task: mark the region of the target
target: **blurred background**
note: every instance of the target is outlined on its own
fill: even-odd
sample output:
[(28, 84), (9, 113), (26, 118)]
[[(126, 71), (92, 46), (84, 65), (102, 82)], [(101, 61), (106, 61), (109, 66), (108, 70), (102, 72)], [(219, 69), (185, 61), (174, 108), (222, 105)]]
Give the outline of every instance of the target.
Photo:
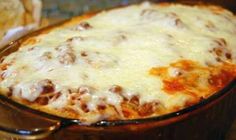
[[(110, 8), (119, 5), (125, 5), (133, 3), (137, 3), (145, 0), (42, 0), (43, 4), (43, 16), (48, 19), (49, 19), (50, 23), (52, 23), (65, 19), (67, 19), (73, 16), (82, 14), (83, 13), (89, 11), (95, 11), (100, 10), (106, 8)], [(150, 0), (148, 1), (158, 2), (162, 2), (169, 1), (174, 2), (193, 3), (197, 3), (202, 2), (207, 3), (211, 3), (223, 6), (235, 12), (236, 10), (236, 0)]]

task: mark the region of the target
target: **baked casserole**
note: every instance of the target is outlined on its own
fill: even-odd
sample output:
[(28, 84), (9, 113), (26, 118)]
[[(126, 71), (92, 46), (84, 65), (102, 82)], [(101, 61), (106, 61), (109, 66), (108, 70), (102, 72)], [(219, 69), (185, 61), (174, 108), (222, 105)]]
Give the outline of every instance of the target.
[(221, 89), (236, 77), (236, 17), (230, 12), (220, 7), (208, 5), (191, 6), (171, 3), (153, 4), (145, 2), (140, 4), (117, 8), (93, 14), (87, 14), (74, 18), (64, 24), (46, 30), (35, 36), (29, 37), (22, 42), (18, 50), (3, 58), (0, 65), (1, 70), (0, 89), (1, 93), (15, 101), (38, 110), (66, 118), (79, 119), (87, 125), (102, 120), (123, 120), (144, 118), (164, 115), (193, 105), (209, 97)]

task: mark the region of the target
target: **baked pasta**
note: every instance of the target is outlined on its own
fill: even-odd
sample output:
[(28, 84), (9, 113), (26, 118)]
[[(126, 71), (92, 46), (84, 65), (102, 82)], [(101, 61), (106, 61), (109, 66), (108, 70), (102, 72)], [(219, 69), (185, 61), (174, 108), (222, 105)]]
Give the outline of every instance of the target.
[(1, 93), (13, 100), (35, 109), (66, 118), (78, 119), (82, 122), (89, 124), (102, 120), (120, 120), (137, 119), (158, 116), (177, 111), (195, 104), (217, 92), (235, 78), (236, 72), (236, 18), (232, 13), (220, 7), (214, 6), (191, 6), (169, 3), (155, 4), (145, 3), (118, 8), (93, 14), (89, 14), (74, 18), (63, 24), (43, 31), (38, 35), (29, 37), (22, 42), (18, 50), (3, 58), (0, 65), (1, 71), (0, 87)]

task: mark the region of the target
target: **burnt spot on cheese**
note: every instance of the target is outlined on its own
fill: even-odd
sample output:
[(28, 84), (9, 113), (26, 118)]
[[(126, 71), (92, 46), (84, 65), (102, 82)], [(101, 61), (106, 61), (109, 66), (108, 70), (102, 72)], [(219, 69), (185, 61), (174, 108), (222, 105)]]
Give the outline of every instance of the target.
[(83, 57), (87, 57), (88, 55), (86, 51), (81, 51), (80, 55)]
[(115, 56), (111, 56), (110, 54), (98, 52), (96, 50), (95, 52), (89, 51), (81, 51), (81, 53), (80, 54), (83, 61), (88, 64), (88, 66), (98, 69), (105, 68), (113, 67), (114, 66), (118, 63)]
[(35, 48), (34, 46), (29, 48), (28, 47), (28, 51), (32, 51), (36, 49)]
[(122, 86), (118, 85), (112, 85), (108, 90), (108, 91), (117, 95), (122, 98), (122, 100), (128, 101), (129, 100), (131, 99), (127, 99), (130, 97), (127, 97), (127, 93), (126, 93), (124, 88)]
[(232, 59), (232, 57), (231, 53), (227, 52), (226, 54), (225, 52), (225, 57), (228, 59)]
[(82, 22), (79, 24), (73, 27), (72, 30), (81, 31), (88, 30), (93, 28), (88, 22), (84, 21), (85, 22)]
[(145, 19), (147, 20), (154, 21), (158, 21), (164, 26), (168, 25), (166, 26), (181, 28), (185, 28), (186, 26), (182, 20), (176, 13), (172, 12), (163, 13), (158, 11), (159, 10), (149, 9), (145, 9), (143, 10), (142, 10), (140, 14), (141, 18), (145, 20)]
[(221, 58), (220, 57), (216, 57), (215, 60), (218, 62), (222, 62)]
[(76, 56), (72, 53), (66, 53), (64, 54), (59, 56), (58, 59), (59, 57), (59, 62), (62, 64), (67, 64), (65, 65), (73, 64), (75, 62)]
[(176, 25), (178, 27), (182, 27), (183, 25), (182, 19), (181, 21), (178, 17), (176, 20), (175, 18), (175, 24), (173, 25)]
[(91, 94), (95, 89), (94, 88), (90, 86), (83, 85), (79, 87), (77, 91), (77, 93), (81, 94), (79, 95), (87, 94)]
[(126, 33), (122, 32), (118, 32), (118, 34), (113, 37), (112, 47), (113, 46), (117, 46), (126, 41), (127, 41), (128, 38)]
[(121, 34), (117, 37), (121, 40), (127, 40), (127, 36), (123, 34)]
[(185, 26), (183, 22), (177, 14), (173, 12), (169, 12), (171, 13), (168, 13), (164, 16), (167, 18), (173, 21), (174, 25), (179, 28), (183, 28)]
[(220, 38), (213, 40), (212, 47), (213, 45), (213, 49), (208, 51), (213, 54), (215, 56), (215, 60), (218, 62), (226, 61), (230, 61), (232, 60), (232, 56), (231, 52), (228, 48), (228, 44), (224, 38)]
[(93, 27), (87, 22), (83, 22), (79, 24), (81, 25), (80, 26), (84, 28), (85, 29), (89, 29)]
[(48, 52), (44, 52), (40, 58), (40, 60), (45, 60), (46, 61), (52, 59), (53, 55), (52, 57), (52, 52), (46, 51)]
[(110, 92), (120, 94), (122, 93), (123, 89), (121, 86), (117, 85), (113, 85), (109, 90)]
[(65, 41), (69, 43), (70, 43), (74, 41), (81, 41), (85, 40), (85, 37), (77, 36), (70, 38)]
[(225, 39), (223, 38), (217, 38), (219, 39), (215, 39), (214, 42), (220, 47), (227, 47), (227, 43)]
[(205, 25), (205, 26), (209, 31), (213, 31), (213, 32), (217, 30), (217, 29), (214, 23), (208, 20)]
[(158, 11), (154, 9), (145, 9), (141, 11), (140, 16), (144, 18), (151, 18), (155, 16), (157, 13), (158, 15)]

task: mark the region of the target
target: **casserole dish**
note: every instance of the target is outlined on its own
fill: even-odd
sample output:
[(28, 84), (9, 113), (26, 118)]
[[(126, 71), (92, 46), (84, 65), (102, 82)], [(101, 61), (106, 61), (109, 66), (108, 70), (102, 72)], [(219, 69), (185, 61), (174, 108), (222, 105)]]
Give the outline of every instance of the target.
[[(19, 114), (14, 116), (18, 116), (21, 114), (28, 113), (33, 111), (35, 121), (37, 115), (38, 117), (40, 125), (36, 127), (45, 129), (40, 129), (30, 130), (27, 128), (24, 130), (21, 126), (21, 129), (10, 129), (2, 127), (2, 130), (15, 133), (21, 134), (22, 137), (30, 135), (32, 138), (39, 137), (59, 129), (65, 128), (63, 132), (57, 132), (58, 139), (66, 137), (70, 135), (75, 135), (71, 138), (76, 139), (114, 139), (114, 137), (117, 139), (127, 139), (130, 137), (138, 139), (142, 139), (146, 138), (151, 139), (177, 139), (186, 137), (186, 139), (199, 139), (200, 136), (202, 139), (215, 138), (208, 135), (212, 133), (219, 135), (215, 137), (223, 138), (223, 134), (219, 133), (222, 128), (224, 129), (229, 126), (213, 126), (217, 124), (215, 121), (221, 120), (224, 115), (224, 111), (226, 111), (225, 114), (230, 114), (234, 111), (227, 112), (224, 105), (223, 106), (219, 105), (229, 96), (232, 100), (235, 90), (235, 81), (232, 81), (229, 85), (217, 93), (205, 100), (203, 100), (197, 104), (179, 111), (158, 117), (149, 118), (143, 119), (139, 119), (119, 121), (100, 121), (89, 126), (85, 125), (78, 120), (65, 119), (58, 117), (53, 116), (42, 113), (41, 112), (39, 117), (37, 112), (10, 101), (6, 97), (2, 97), (5, 105), (8, 104), (9, 107), (14, 107), (14, 105), (21, 106), (20, 108), (23, 108), (29, 110), (26, 112), (18, 112)], [(20, 40), (11, 44), (11, 47), (2, 52), (2, 56), (6, 55), (18, 47), (22, 40)], [(214, 115), (209, 112), (214, 108), (219, 111), (224, 110), (221, 115)], [(43, 124), (44, 120), (48, 120), (49, 125), (50, 127), (41, 126), (48, 123)], [(197, 125), (207, 124), (210, 122), (209, 126), (203, 127), (207, 129), (204, 129)], [(189, 132), (189, 136), (184, 133), (186, 128)], [(235, 105), (229, 101), (225, 101), (231, 106)], [(24, 127), (32, 127), (26, 125), (28, 123), (24, 123), (25, 125)], [(203, 123), (199, 123), (201, 118)], [(192, 134), (190, 127), (193, 126), (192, 130)], [(17, 108), (14, 113), (17, 114)], [(203, 120), (207, 122), (205, 124)], [(211, 133), (210, 129), (213, 129)], [(176, 131), (173, 134), (173, 130)], [(81, 132), (81, 135), (77, 134)], [(219, 107), (222, 109), (217, 108), (215, 107)], [(30, 124), (33, 125), (32, 121)], [(195, 129), (198, 128), (198, 131)], [(42, 117), (45, 116), (46, 118)]]

